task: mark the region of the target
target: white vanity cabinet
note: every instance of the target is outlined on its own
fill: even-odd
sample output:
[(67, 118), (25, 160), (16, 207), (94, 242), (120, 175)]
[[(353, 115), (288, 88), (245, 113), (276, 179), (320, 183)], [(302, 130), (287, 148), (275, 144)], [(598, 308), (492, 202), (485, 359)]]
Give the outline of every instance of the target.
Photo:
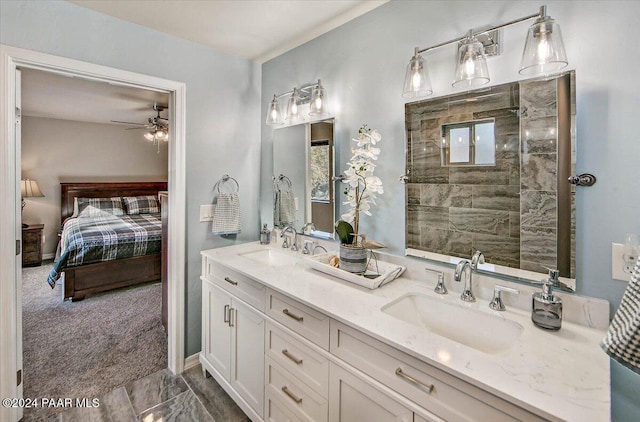
[(332, 363), (330, 370), (330, 395), (329, 422), (414, 422), (414, 413), (409, 409), (341, 367)]
[(264, 405), (264, 360), (263, 356), (264, 344), (265, 320), (263, 314), (208, 280), (203, 278), (202, 288), (203, 330), (202, 340), (203, 345), (200, 359), (204, 369), (208, 371), (222, 384), (227, 383), (239, 397), (254, 411), (261, 417)]

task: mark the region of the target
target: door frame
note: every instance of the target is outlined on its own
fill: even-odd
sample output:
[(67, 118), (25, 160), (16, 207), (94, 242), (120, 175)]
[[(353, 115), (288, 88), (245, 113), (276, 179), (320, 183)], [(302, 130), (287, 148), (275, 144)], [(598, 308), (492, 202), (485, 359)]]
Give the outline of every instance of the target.
[[(168, 315), (168, 368), (175, 374), (184, 371), (185, 271), (186, 237), (185, 233), (186, 217), (186, 179), (185, 132), (186, 110), (186, 87), (184, 83), (127, 71), (0, 44), (0, 148), (0, 249), (0, 342), (0, 398), (20, 397), (22, 386), (16, 386), (16, 373), (22, 366), (22, 351), (17, 337), (23, 332), (20, 326), (22, 308), (20, 288), (21, 254), (16, 250), (16, 240), (21, 239), (20, 202), (21, 202), (19, 185), (21, 174), (20, 141), (15, 142), (16, 79), (16, 68), (28, 68), (126, 86), (161, 92), (169, 94), (169, 118), (172, 123), (168, 159), (169, 218), (168, 273), (169, 286)], [(19, 416), (18, 409), (0, 407), (0, 420), (17, 421)]]

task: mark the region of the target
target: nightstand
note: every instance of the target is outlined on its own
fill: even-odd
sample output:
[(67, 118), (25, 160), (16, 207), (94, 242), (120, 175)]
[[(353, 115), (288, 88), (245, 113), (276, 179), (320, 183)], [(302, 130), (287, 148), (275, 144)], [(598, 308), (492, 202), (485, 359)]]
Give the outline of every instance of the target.
[(42, 262), (42, 241), (44, 224), (35, 224), (22, 228), (22, 267), (36, 266), (40, 266)]

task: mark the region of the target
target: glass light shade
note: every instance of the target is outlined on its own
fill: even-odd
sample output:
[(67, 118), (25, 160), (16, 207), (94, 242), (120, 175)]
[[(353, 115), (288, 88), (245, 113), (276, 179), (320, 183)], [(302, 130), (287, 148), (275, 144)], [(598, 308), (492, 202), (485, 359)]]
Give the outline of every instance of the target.
[(325, 89), (322, 87), (320, 79), (318, 83), (312, 90), (310, 102), (310, 109), (309, 116), (321, 116), (326, 113), (325, 106), (326, 99), (325, 94)]
[(426, 61), (419, 55), (414, 55), (411, 59), (407, 66), (402, 97), (413, 98), (430, 95), (433, 93), (431, 83), (426, 68)]
[(462, 42), (458, 50), (455, 73), (455, 79), (452, 86), (457, 88), (472, 89), (488, 83), (490, 79), (486, 62), (483, 45), (474, 37), (470, 36)]
[(554, 73), (568, 65), (559, 25), (552, 19), (547, 16), (540, 18), (529, 28), (522, 57), (519, 73), (523, 75), (534, 75)]
[(291, 96), (288, 101), (286, 113), (285, 118), (287, 120), (295, 120), (299, 115), (299, 104), (300, 98), (298, 94), (297, 88), (294, 88)]
[(266, 119), (266, 125), (275, 125), (281, 123), (282, 116), (279, 103), (275, 94), (273, 99), (270, 103), (267, 114)]
[(166, 129), (162, 128), (156, 130), (155, 137), (159, 139), (166, 139), (167, 137), (167, 133)]
[(155, 137), (153, 132), (149, 131), (151, 132), (148, 132), (143, 135), (147, 140), (152, 141), (153, 141)]

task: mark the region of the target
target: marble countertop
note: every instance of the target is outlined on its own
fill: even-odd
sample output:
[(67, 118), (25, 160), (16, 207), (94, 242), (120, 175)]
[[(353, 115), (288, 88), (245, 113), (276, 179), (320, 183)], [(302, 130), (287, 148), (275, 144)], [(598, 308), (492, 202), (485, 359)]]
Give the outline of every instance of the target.
[[(240, 254), (264, 248), (275, 247), (252, 242), (201, 252), (205, 256), (257, 280), (274, 290), (290, 296), (311, 307), (423, 361), (546, 418), (573, 421), (610, 421), (610, 375), (609, 358), (598, 346), (605, 333), (604, 328), (594, 328), (564, 320), (560, 330), (553, 332), (535, 327), (531, 321), (529, 311), (507, 304), (507, 311), (499, 312), (490, 310), (486, 299), (480, 298), (474, 303), (463, 303), (455, 292), (443, 296), (433, 293), (434, 283), (425, 281), (409, 271), (402, 277), (376, 290), (369, 290), (309, 268), (305, 264), (304, 255), (279, 248), (282, 252), (300, 258), (295, 265), (273, 267), (259, 263)], [(524, 328), (518, 342), (508, 350), (492, 354), (484, 353), (395, 318), (381, 311), (382, 306), (408, 293), (418, 293), (458, 306), (468, 307), (478, 311), (515, 321)], [(401, 260), (405, 257), (396, 257), (395, 261)]]

